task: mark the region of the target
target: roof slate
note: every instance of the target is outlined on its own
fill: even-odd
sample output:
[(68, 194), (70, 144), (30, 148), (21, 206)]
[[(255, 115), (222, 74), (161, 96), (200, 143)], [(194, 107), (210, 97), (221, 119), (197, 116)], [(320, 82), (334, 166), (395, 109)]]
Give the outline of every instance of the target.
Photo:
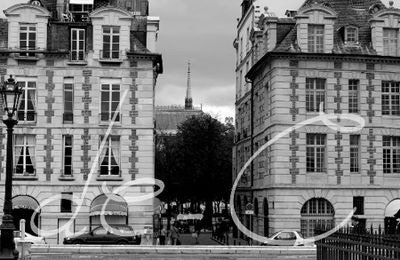
[(178, 108), (165, 110), (157, 106), (155, 115), (156, 125), (156, 129), (161, 131), (172, 132), (170, 131), (176, 132), (178, 128), (179, 125), (192, 116), (198, 115), (202, 113), (202, 110), (187, 110), (183, 108)]
[[(368, 21), (373, 17), (369, 12), (370, 7), (374, 5), (378, 5), (385, 7), (383, 3), (379, 0), (366, 0), (362, 1), (342, 0), (306, 0), (300, 9), (316, 3), (329, 6), (331, 8), (338, 14), (335, 23), (334, 46), (333, 53), (340, 54), (354, 54), (375, 55), (376, 51), (371, 47), (371, 29)], [(301, 51), (297, 44), (297, 34), (294, 24), (288, 34), (279, 41), (279, 33), (278, 36), (278, 43), (274, 51), (285, 52), (289, 51), (296, 52), (301, 52)], [(347, 25), (352, 25), (358, 27), (359, 40), (359, 44), (355, 45), (345, 45), (342, 34), (340, 33), (340, 29)]]

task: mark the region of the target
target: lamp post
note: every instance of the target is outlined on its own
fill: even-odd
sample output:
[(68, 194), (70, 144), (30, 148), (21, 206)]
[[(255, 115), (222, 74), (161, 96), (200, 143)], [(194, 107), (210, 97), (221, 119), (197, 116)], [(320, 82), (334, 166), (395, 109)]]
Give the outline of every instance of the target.
[(14, 118), (19, 102), (20, 96), (22, 93), (22, 87), (19, 87), (17, 82), (11, 77), (5, 82), (4, 82), (0, 89), (0, 93), (3, 99), (4, 105), (4, 109), (7, 113), (7, 119), (3, 120), (3, 121), (7, 127), (7, 146), (6, 169), (5, 190), (5, 194), (3, 212), (2, 223), (0, 226), (1, 233), (0, 242), (0, 259), (18, 259), (18, 252), (15, 248), (14, 237), (13, 233), (15, 229), (12, 214), (12, 180), (13, 158), (12, 143), (13, 145), (13, 128), (18, 122)]

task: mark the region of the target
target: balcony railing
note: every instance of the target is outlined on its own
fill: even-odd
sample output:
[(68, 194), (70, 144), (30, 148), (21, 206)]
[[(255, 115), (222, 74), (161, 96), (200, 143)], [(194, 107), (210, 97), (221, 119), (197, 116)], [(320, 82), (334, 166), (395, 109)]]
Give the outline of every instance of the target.
[(118, 112), (103, 112), (99, 114), (100, 118), (100, 121), (103, 122), (111, 122), (113, 118), (115, 113), (117, 113), (116, 117), (115, 118), (115, 122), (120, 122), (121, 118), (121, 114)]
[(86, 60), (86, 55), (85, 51), (77, 51), (73, 50), (75, 51), (70, 51), (69, 55), (70, 57), (70, 61), (73, 62), (85, 62)]
[(99, 59), (100, 61), (109, 62), (122, 62), (122, 51), (112, 51), (106, 50), (108, 51), (103, 50), (100, 50), (100, 55)]
[(15, 57), (15, 58), (24, 59), (37, 59), (39, 49), (30, 48), (28, 49), (20, 49), (14, 53)]
[(74, 116), (72, 112), (65, 112), (63, 115), (63, 123), (73, 123), (73, 118)]
[(25, 122), (27, 123), (32, 122), (32, 123), (36, 122), (36, 112), (32, 111), (18, 111), (18, 121), (21, 123)]

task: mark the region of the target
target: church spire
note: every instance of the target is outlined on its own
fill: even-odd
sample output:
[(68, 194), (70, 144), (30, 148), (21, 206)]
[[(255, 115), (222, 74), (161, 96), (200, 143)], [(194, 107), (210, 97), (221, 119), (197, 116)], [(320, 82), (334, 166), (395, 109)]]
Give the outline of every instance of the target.
[(190, 60), (188, 63), (188, 69), (187, 82), (187, 86), (185, 102), (185, 109), (189, 110), (193, 109), (192, 97), (191, 92), (191, 83), (190, 66)]

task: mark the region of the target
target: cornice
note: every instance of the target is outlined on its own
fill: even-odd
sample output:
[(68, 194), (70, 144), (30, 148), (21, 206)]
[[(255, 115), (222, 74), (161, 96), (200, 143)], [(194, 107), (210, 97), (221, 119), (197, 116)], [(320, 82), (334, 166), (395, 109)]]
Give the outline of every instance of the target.
[(286, 59), (309, 60), (331, 61), (352, 62), (364, 62), (368, 63), (389, 64), (400, 65), (400, 57), (376, 55), (345, 54), (319, 53), (304, 53), (282, 52), (268, 52), (255, 64), (245, 76), (246, 77), (253, 80), (258, 71), (266, 64), (270, 62), (275, 59)]

